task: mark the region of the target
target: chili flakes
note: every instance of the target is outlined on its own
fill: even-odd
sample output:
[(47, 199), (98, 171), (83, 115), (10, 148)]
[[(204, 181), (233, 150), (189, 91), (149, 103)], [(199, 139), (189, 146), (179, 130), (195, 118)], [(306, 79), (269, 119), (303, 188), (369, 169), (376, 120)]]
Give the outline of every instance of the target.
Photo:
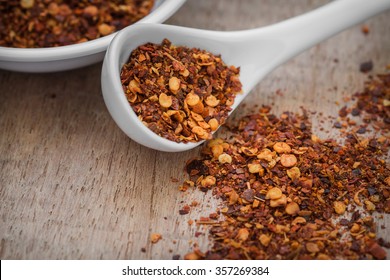
[[(390, 171), (384, 160), (380, 159), (388, 152), (388, 141), (377, 142), (374, 138), (353, 142), (347, 141), (342, 145), (331, 139), (322, 140), (311, 133), (311, 124), (306, 114), (300, 115), (287, 112), (278, 117), (261, 108), (260, 113), (244, 117), (234, 126), (229, 126), (231, 136), (226, 139), (213, 139), (203, 146), (201, 158), (188, 162), (187, 169), (191, 179), (199, 189), (205, 190), (203, 180), (211, 176), (212, 182), (206, 189), (211, 189), (214, 195), (223, 201), (220, 213), (223, 218), (210, 225), (210, 232), (213, 244), (211, 249), (201, 255), (193, 253), (200, 259), (382, 259), (386, 258), (385, 244), (376, 239), (374, 219), (370, 216), (373, 211), (390, 213), (389, 205), (390, 189), (389, 181)], [(293, 167), (282, 160), (283, 156), (295, 157)], [(229, 155), (229, 160), (219, 160), (222, 155)], [(215, 154), (215, 147), (219, 147), (217, 156)], [(352, 218), (342, 218), (347, 214)], [(366, 143), (376, 142), (371, 146)]]
[(123, 28), (139, 20), (149, 14), (154, 4), (154, 0), (137, 0), (117, 1), (95, 0), (91, 1), (85, 0), (78, 1), (72, 0), (57, 0), (53, 1), (41, 0), (9, 0), (7, 1), (0, 1), (0, 46), (20, 48), (41, 48), (62, 46), (84, 42), (106, 36)]
[[(240, 69), (233, 66), (228, 66), (224, 63), (219, 55), (214, 55), (204, 50), (173, 45), (169, 40), (164, 39), (161, 44), (148, 43), (140, 46), (131, 53), (129, 60), (123, 67), (121, 73), (121, 80), (124, 92), (128, 101), (139, 118), (147, 127), (160, 136), (175, 142), (196, 142), (212, 138), (212, 134), (227, 118), (236, 95), (241, 92), (241, 84), (238, 77)], [(221, 160), (229, 162), (229, 155), (221, 155)]]

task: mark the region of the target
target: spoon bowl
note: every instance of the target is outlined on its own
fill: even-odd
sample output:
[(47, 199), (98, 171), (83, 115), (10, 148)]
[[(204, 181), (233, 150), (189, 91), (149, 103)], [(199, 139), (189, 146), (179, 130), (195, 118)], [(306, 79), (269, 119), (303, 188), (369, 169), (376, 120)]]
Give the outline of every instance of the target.
[(130, 138), (143, 145), (153, 149), (169, 152), (176, 152), (188, 150), (197, 146), (203, 142), (176, 143), (161, 137), (150, 130), (140, 121), (127, 100), (123, 91), (120, 79), (120, 72), (123, 65), (127, 62), (131, 52), (139, 46), (149, 42), (159, 44), (167, 37), (174, 45), (200, 48), (215, 54), (220, 54), (223, 61), (228, 65), (233, 65), (240, 68), (240, 80), (243, 86), (243, 93), (236, 96), (231, 112), (238, 106), (257, 84), (262, 79), (275, 68), (303, 51), (353, 25), (390, 8), (390, 0), (378, 0), (374, 1), (358, 0), (338, 0), (303, 15), (266, 27), (248, 30), (228, 32), (212, 31), (158, 24), (137, 24), (124, 29), (118, 33), (109, 46), (104, 60), (102, 72), (102, 89), (104, 100), (109, 111), (116, 123)]
[[(0, 69), (23, 72), (40, 73), (69, 70), (86, 66), (103, 60), (105, 52), (111, 41), (117, 32), (112, 34), (95, 39), (82, 43), (73, 44), (65, 46), (41, 48), (22, 48), (6, 47), (0, 46)], [(155, 0), (154, 5), (150, 13), (136, 23), (137, 24), (142, 22), (157, 23), (163, 22), (176, 12), (187, 0)]]

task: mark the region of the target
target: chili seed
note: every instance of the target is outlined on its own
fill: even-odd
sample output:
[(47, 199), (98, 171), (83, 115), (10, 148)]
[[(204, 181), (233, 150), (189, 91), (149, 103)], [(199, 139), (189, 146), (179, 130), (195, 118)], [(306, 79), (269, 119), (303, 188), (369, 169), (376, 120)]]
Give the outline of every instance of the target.
[(300, 169), (297, 167), (292, 167), (292, 168), (287, 170), (287, 174), (290, 179), (295, 180), (299, 179), (301, 175)]
[(261, 234), (259, 238), (260, 243), (264, 246), (267, 247), (269, 244), (271, 240), (271, 237), (265, 234)]
[(172, 104), (172, 97), (165, 94), (166, 93), (161, 93), (159, 97), (159, 104), (164, 108), (169, 108)]
[(297, 159), (295, 155), (291, 154), (282, 154), (280, 158), (280, 160), (281, 164), (285, 167), (292, 167), (297, 164)]
[(268, 199), (274, 200), (279, 199), (281, 198), (283, 194), (280, 188), (275, 187), (268, 190), (268, 191), (265, 198)]
[(341, 215), (345, 213), (346, 207), (346, 206), (343, 202), (339, 201), (335, 201), (333, 205), (334, 205), (334, 210), (337, 214)]
[(171, 91), (171, 92), (175, 93), (179, 90), (180, 86), (181, 83), (179, 79), (175, 77), (171, 77), (169, 80), (169, 88)]
[(319, 248), (317, 244), (316, 243), (308, 242), (306, 245), (306, 250), (310, 253), (315, 253), (319, 252), (320, 249)]
[(291, 147), (286, 143), (282, 142), (278, 142), (274, 144), (273, 148), (276, 152), (280, 154), (285, 153), (290, 153), (291, 151)]
[(230, 164), (232, 161), (232, 157), (228, 154), (225, 153), (221, 154), (218, 158), (219, 162), (223, 164), (226, 163)]
[(194, 92), (190, 92), (190, 94), (189, 92), (185, 99), (186, 103), (190, 106), (194, 106), (200, 102), (200, 98), (199, 95), (195, 94)]
[(286, 195), (282, 194), (281, 198), (275, 199), (270, 200), (270, 207), (274, 207), (273, 208), (286, 205), (287, 201), (287, 199)]
[(300, 210), (299, 205), (295, 202), (291, 202), (289, 203), (288, 203), (285, 209), (286, 213), (290, 215), (296, 215)]
[(34, 5), (34, 0), (20, 0), (20, 4), (22, 8), (27, 9), (29, 9), (33, 7)]

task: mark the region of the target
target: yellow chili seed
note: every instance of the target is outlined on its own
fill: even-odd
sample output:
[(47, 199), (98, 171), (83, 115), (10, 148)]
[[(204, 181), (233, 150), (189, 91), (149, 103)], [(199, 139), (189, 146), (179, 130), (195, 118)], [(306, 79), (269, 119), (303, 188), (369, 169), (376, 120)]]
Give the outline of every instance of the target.
[(209, 95), (211, 96), (207, 96), (205, 102), (208, 106), (213, 107), (217, 106), (220, 102), (214, 95)]
[(275, 153), (270, 150), (266, 148), (262, 150), (257, 156), (257, 158), (262, 159), (263, 159), (269, 162), (273, 160), (272, 159), (276, 156)]
[(213, 176), (209, 175), (202, 179), (201, 184), (204, 187), (208, 187), (212, 186), (216, 184), (216, 178)]
[(169, 80), (169, 89), (174, 93), (175, 93), (179, 90), (180, 86), (181, 83), (179, 79), (173, 76)]
[(199, 103), (200, 99), (200, 97), (192, 91), (189, 93), (188, 93), (185, 99), (186, 103), (190, 106), (194, 106)]
[(231, 192), (225, 194), (229, 196), (229, 205), (233, 205), (238, 201), (239, 197), (239, 196), (236, 191), (232, 190)]
[(218, 159), (220, 163), (224, 164), (225, 163), (229, 163), (229, 165), (232, 161), (232, 157), (229, 154), (223, 153), (220, 155), (219, 155)]
[(295, 155), (291, 154), (282, 154), (280, 158), (280, 160), (281, 164), (285, 167), (292, 167), (297, 163), (297, 159)]
[(282, 192), (280, 188), (275, 187), (271, 188), (266, 194), (266, 197), (264, 198), (274, 200), (278, 199), (282, 197)]
[(301, 175), (300, 169), (297, 167), (292, 167), (292, 168), (287, 170), (287, 174), (290, 179), (295, 180), (299, 179)]
[(97, 7), (93, 5), (90, 5), (84, 8), (84, 14), (88, 15), (92, 17), (93, 17), (97, 16), (99, 11)]
[(263, 167), (259, 164), (261, 163), (250, 163), (247, 165), (250, 173), (258, 173), (262, 171), (263, 171)]
[(264, 246), (267, 247), (269, 244), (271, 240), (271, 237), (265, 234), (261, 234), (259, 238), (260, 243)]
[(223, 153), (223, 149), (222, 145), (215, 145), (211, 147), (211, 150), (213, 154), (214, 158), (217, 158)]
[(159, 104), (164, 108), (169, 108), (172, 104), (172, 97), (165, 94), (166, 93), (161, 93), (159, 97)]
[(283, 153), (289, 153), (291, 152), (291, 148), (287, 143), (283, 142), (278, 142), (274, 144), (273, 148), (276, 152), (280, 154)]
[(241, 241), (245, 241), (247, 240), (249, 236), (249, 232), (248, 229), (244, 228), (242, 228), (238, 230), (237, 239), (239, 239)]
[(334, 209), (336, 213), (340, 215), (344, 214), (346, 209), (346, 205), (341, 201), (335, 201), (333, 204)]
[(290, 215), (296, 215), (300, 210), (300, 209), (299, 205), (295, 202), (292, 202), (288, 203), (285, 209), (286, 213)]
[(104, 36), (111, 34), (114, 30), (115, 29), (114, 27), (104, 23), (103, 23), (98, 26), (98, 30), (101, 35)]
[(304, 224), (306, 223), (306, 219), (302, 217), (296, 217), (291, 223), (293, 226), (299, 224)]
[(286, 195), (282, 194), (282, 196), (278, 199), (276, 199), (270, 200), (270, 207), (274, 207), (273, 208), (286, 205), (287, 201), (287, 199)]
[(142, 91), (140, 87), (138, 82), (135, 80), (131, 80), (128, 86), (128, 88), (131, 92), (136, 93), (142, 93)]
[(212, 131), (214, 131), (218, 129), (219, 125), (219, 123), (217, 119), (213, 118), (209, 120), (208, 124), (209, 124)]
[(364, 202), (366, 206), (366, 209), (369, 211), (374, 211), (376, 208), (374, 204), (375, 203), (370, 202), (372, 201), (366, 200)]
[(354, 223), (351, 228), (350, 231), (351, 233), (355, 233), (359, 232), (361, 228), (359, 224), (355, 223)]
[(181, 76), (182, 75), (184, 77), (188, 77), (189, 76), (189, 72), (188, 69), (185, 69), (179, 72)]
[(319, 252), (319, 248), (317, 244), (312, 242), (310, 242), (306, 243), (306, 247), (305, 245), (307, 251), (310, 253), (315, 253)]
[(207, 133), (203, 128), (199, 126), (196, 126), (192, 128), (192, 132), (198, 135), (198, 136), (202, 136), (206, 133), (207, 135)]
[(27, 9), (32, 8), (34, 6), (34, 2), (36, 1), (33, 0), (21, 0), (20, 3), (21, 7)]

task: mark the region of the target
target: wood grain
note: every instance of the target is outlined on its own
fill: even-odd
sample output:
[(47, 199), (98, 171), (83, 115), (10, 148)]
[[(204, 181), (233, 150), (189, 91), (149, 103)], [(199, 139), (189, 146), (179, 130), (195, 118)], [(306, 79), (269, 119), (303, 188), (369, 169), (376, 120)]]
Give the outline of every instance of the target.
[[(127, 138), (114, 123), (107, 111), (100, 91), (100, 77), (101, 63), (85, 68), (67, 72), (46, 74), (29, 74), (0, 71), (0, 259), (171, 259), (174, 254), (185, 255), (195, 241), (204, 249), (210, 245), (205, 234), (195, 239), (195, 231), (206, 233), (207, 229), (189, 226), (187, 221), (211, 212), (219, 204), (209, 195), (194, 189), (184, 193), (177, 189), (186, 176), (183, 170), (186, 160), (198, 155), (199, 149), (181, 153), (163, 153), (148, 149)], [(335, 104), (361, 87), (367, 76), (358, 71), (360, 63), (369, 60), (374, 62), (374, 73), (383, 71), (390, 62), (390, 13), (388, 12), (364, 22), (370, 29), (369, 35), (363, 35), (359, 26), (353, 27), (305, 52), (277, 69), (262, 81), (239, 109), (235, 117), (255, 110), (254, 104), (272, 105), (276, 114), (288, 110), (299, 113), (301, 106), (336, 117), (339, 107)], [(322, 0), (273, 1), (269, 0), (221, 1), (190, 0), (169, 20), (170, 24), (217, 30), (237, 30), (268, 25), (315, 8), (327, 2)], [(390, 242), (390, 219), (387, 215), (378, 225), (380, 235)], [(189, 215), (180, 216), (178, 212), (182, 206), (195, 200), (201, 203)], [(153, 246), (149, 241), (149, 235), (154, 232), (162, 234), (163, 239)], [(313, 121), (316, 126), (321, 118), (319, 114), (313, 114)], [(327, 136), (333, 132), (317, 131), (320, 136)], [(284, 95), (274, 94), (279, 88)]]

